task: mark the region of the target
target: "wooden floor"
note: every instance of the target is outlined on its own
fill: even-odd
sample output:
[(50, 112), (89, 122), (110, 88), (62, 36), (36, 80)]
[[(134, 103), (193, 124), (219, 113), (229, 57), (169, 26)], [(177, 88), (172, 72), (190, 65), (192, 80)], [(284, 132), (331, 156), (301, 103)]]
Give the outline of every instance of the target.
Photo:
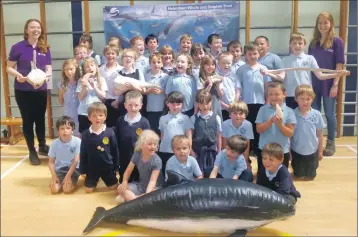
[[(88, 223), (96, 207), (101, 205), (107, 209), (115, 205), (115, 192), (102, 191), (91, 194), (84, 194), (83, 180), (80, 180), (80, 187), (72, 195), (51, 195), (47, 189), (50, 182), (50, 173), (47, 166), (48, 159), (42, 158), (42, 164), (36, 167), (29, 164), (27, 157), (27, 150), (23, 140), (15, 146), (4, 146), (0, 149), (1, 155), (1, 236), (79, 236)], [(307, 236), (357, 236), (357, 137), (344, 137), (337, 139), (337, 152), (334, 157), (327, 157), (320, 164), (316, 180), (312, 182), (295, 182), (296, 187), (302, 193), (302, 198), (298, 200), (295, 216), (285, 220), (272, 223), (261, 229), (254, 230), (247, 235), (252, 236), (269, 236), (278, 235)], [(102, 223), (88, 235), (97, 236), (173, 236), (173, 233), (121, 225)], [(186, 236), (183, 234), (174, 234), (178, 236)], [(104, 187), (103, 182), (98, 185)]]

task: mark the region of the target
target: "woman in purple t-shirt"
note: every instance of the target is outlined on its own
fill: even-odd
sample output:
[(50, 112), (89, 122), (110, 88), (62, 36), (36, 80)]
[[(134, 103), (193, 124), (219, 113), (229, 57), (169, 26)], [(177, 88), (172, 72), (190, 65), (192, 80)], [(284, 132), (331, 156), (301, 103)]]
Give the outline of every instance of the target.
[[(325, 12), (321, 12), (316, 19), (316, 24), (313, 37), (309, 47), (308, 54), (313, 55), (315, 58), (320, 68), (336, 70), (342, 70), (345, 62), (344, 57), (344, 44), (341, 38), (335, 36), (334, 29), (334, 20), (332, 14)], [(323, 152), (323, 156), (332, 156), (335, 152), (335, 140), (337, 123), (335, 110), (336, 104), (336, 99), (338, 88), (339, 78), (324, 80), (319, 80), (312, 72), (312, 85), (316, 94), (316, 98), (312, 105), (313, 108), (321, 111), (321, 102), (323, 98), (323, 102), (324, 111), (327, 121), (327, 125), (328, 133), (326, 145)]]
[(31, 84), (27, 82), (27, 76), (30, 72), (32, 68), (31, 63), (33, 60), (33, 50), (36, 54), (36, 64), (37, 68), (45, 72), (48, 80), (50, 79), (52, 74), (51, 57), (49, 46), (45, 40), (43, 27), (38, 19), (30, 19), (25, 23), (24, 30), (24, 40), (14, 44), (11, 48), (7, 64), (7, 73), (15, 77), (14, 88), (16, 101), (18, 105), (23, 122), (23, 131), (29, 152), (29, 160), (32, 165), (40, 165), (40, 160), (34, 146), (34, 138), (33, 125), (36, 124), (36, 133), (39, 144), (39, 155), (48, 155), (49, 148), (46, 144), (45, 133), (45, 115), (47, 103), (47, 83), (44, 83), (40, 88), (34, 88)]

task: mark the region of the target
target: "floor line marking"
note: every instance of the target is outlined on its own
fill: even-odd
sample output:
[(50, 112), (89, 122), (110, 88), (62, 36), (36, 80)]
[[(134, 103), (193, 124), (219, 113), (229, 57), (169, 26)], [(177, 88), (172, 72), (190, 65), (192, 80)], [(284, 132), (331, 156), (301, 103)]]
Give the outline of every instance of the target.
[(324, 157), (323, 160), (326, 159), (355, 159), (353, 158), (357, 159), (357, 156), (326, 156), (328, 157)]
[(18, 162), (13, 166), (4, 172), (1, 176), (1, 180), (4, 178), (14, 170), (25, 161), (28, 157), (29, 156), (26, 156), (24, 157)]
[(357, 154), (357, 150), (355, 149), (351, 146), (347, 145), (347, 148)]

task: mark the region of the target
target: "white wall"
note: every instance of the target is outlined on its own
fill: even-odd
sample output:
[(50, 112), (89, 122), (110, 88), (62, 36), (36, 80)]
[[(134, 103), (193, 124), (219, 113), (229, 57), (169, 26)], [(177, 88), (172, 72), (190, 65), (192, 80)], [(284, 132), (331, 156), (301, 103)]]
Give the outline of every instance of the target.
[[(291, 1), (251, 1), (251, 27), (282, 27), (291, 25)], [(24, 3), (26, 4), (3, 5), (4, 12), (5, 34), (16, 33), (22, 33), (25, 21), (30, 18), (35, 18), (40, 19), (40, 9), (38, 3)], [(48, 32), (69, 32), (72, 30), (71, 9), (71, 2), (46, 2), (46, 10), (47, 28)], [(339, 1), (299, 1), (299, 26), (314, 26), (316, 17), (321, 11), (327, 11), (332, 13), (336, 21), (337, 27), (339, 20)], [(265, 35), (269, 38), (271, 46), (271, 51), (282, 54), (288, 53), (288, 43), (290, 28), (286, 29), (251, 29), (251, 40), (260, 35)], [(48, 35), (48, 40), (50, 45), (53, 58), (63, 58), (72, 57), (73, 51), (72, 34), (58, 34), (56, 35)], [(90, 31), (103, 31), (102, 8), (109, 5), (129, 5), (129, 1), (89, 1), (90, 23)], [(94, 47), (96, 52), (101, 53), (105, 45), (103, 33), (93, 33)], [(11, 45), (23, 39), (22, 35), (18, 36), (5, 36), (7, 56)], [(55, 94), (52, 98), (52, 112), (54, 117), (60, 116), (63, 110), (58, 105), (57, 97)], [(245, 27), (245, 1), (240, 1), (240, 23), (241, 27)], [(164, 3), (175, 4), (176, 1), (135, 1), (134, 4), (159, 4)], [(313, 28), (299, 30), (305, 34), (308, 40), (312, 37)], [(53, 66), (54, 70), (61, 70), (62, 60), (53, 60)], [(245, 29), (241, 29), (239, 34), (241, 43), (245, 44)], [(53, 72), (54, 88), (60, 77), (60, 72)], [(9, 75), (10, 94), (14, 96), (13, 87), (13, 78)], [(1, 102), (1, 117), (5, 116), (4, 100), (2, 95)], [(17, 106), (12, 111), (13, 116), (20, 116)], [(15, 98), (11, 96), (11, 105), (16, 106)], [(58, 94), (55, 88), (51, 93)], [(1, 79), (1, 88), (3, 88), (2, 81)]]

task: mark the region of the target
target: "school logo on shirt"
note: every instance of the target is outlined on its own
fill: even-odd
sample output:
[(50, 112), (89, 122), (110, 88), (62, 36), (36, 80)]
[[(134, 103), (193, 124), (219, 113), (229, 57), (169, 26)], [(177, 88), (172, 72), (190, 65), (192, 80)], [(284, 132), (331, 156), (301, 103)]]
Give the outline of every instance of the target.
[(109, 138), (108, 137), (104, 137), (102, 141), (104, 145), (108, 145), (109, 143)]
[(185, 122), (181, 119), (177, 121), (177, 123), (182, 125), (182, 124)]
[(245, 134), (246, 130), (244, 127), (241, 127), (239, 131), (241, 135), (242, 134)]
[(238, 164), (236, 164), (233, 166), (233, 170), (237, 170), (238, 168)]
[(136, 134), (139, 136), (142, 132), (142, 129), (141, 128), (137, 128), (136, 130)]
[(303, 61), (302, 63), (302, 67), (305, 67), (309, 65), (310, 64), (306, 61)]
[(307, 119), (309, 121), (313, 123), (317, 123), (317, 117), (314, 115), (313, 115)]
[(183, 168), (186, 172), (191, 173), (192, 171), (192, 167), (190, 166), (183, 166)]
[(279, 182), (276, 182), (274, 183), (275, 187), (277, 187), (278, 189), (279, 185), (280, 187)]
[(70, 152), (73, 153), (76, 151), (76, 147), (74, 146), (72, 147), (70, 147)]

